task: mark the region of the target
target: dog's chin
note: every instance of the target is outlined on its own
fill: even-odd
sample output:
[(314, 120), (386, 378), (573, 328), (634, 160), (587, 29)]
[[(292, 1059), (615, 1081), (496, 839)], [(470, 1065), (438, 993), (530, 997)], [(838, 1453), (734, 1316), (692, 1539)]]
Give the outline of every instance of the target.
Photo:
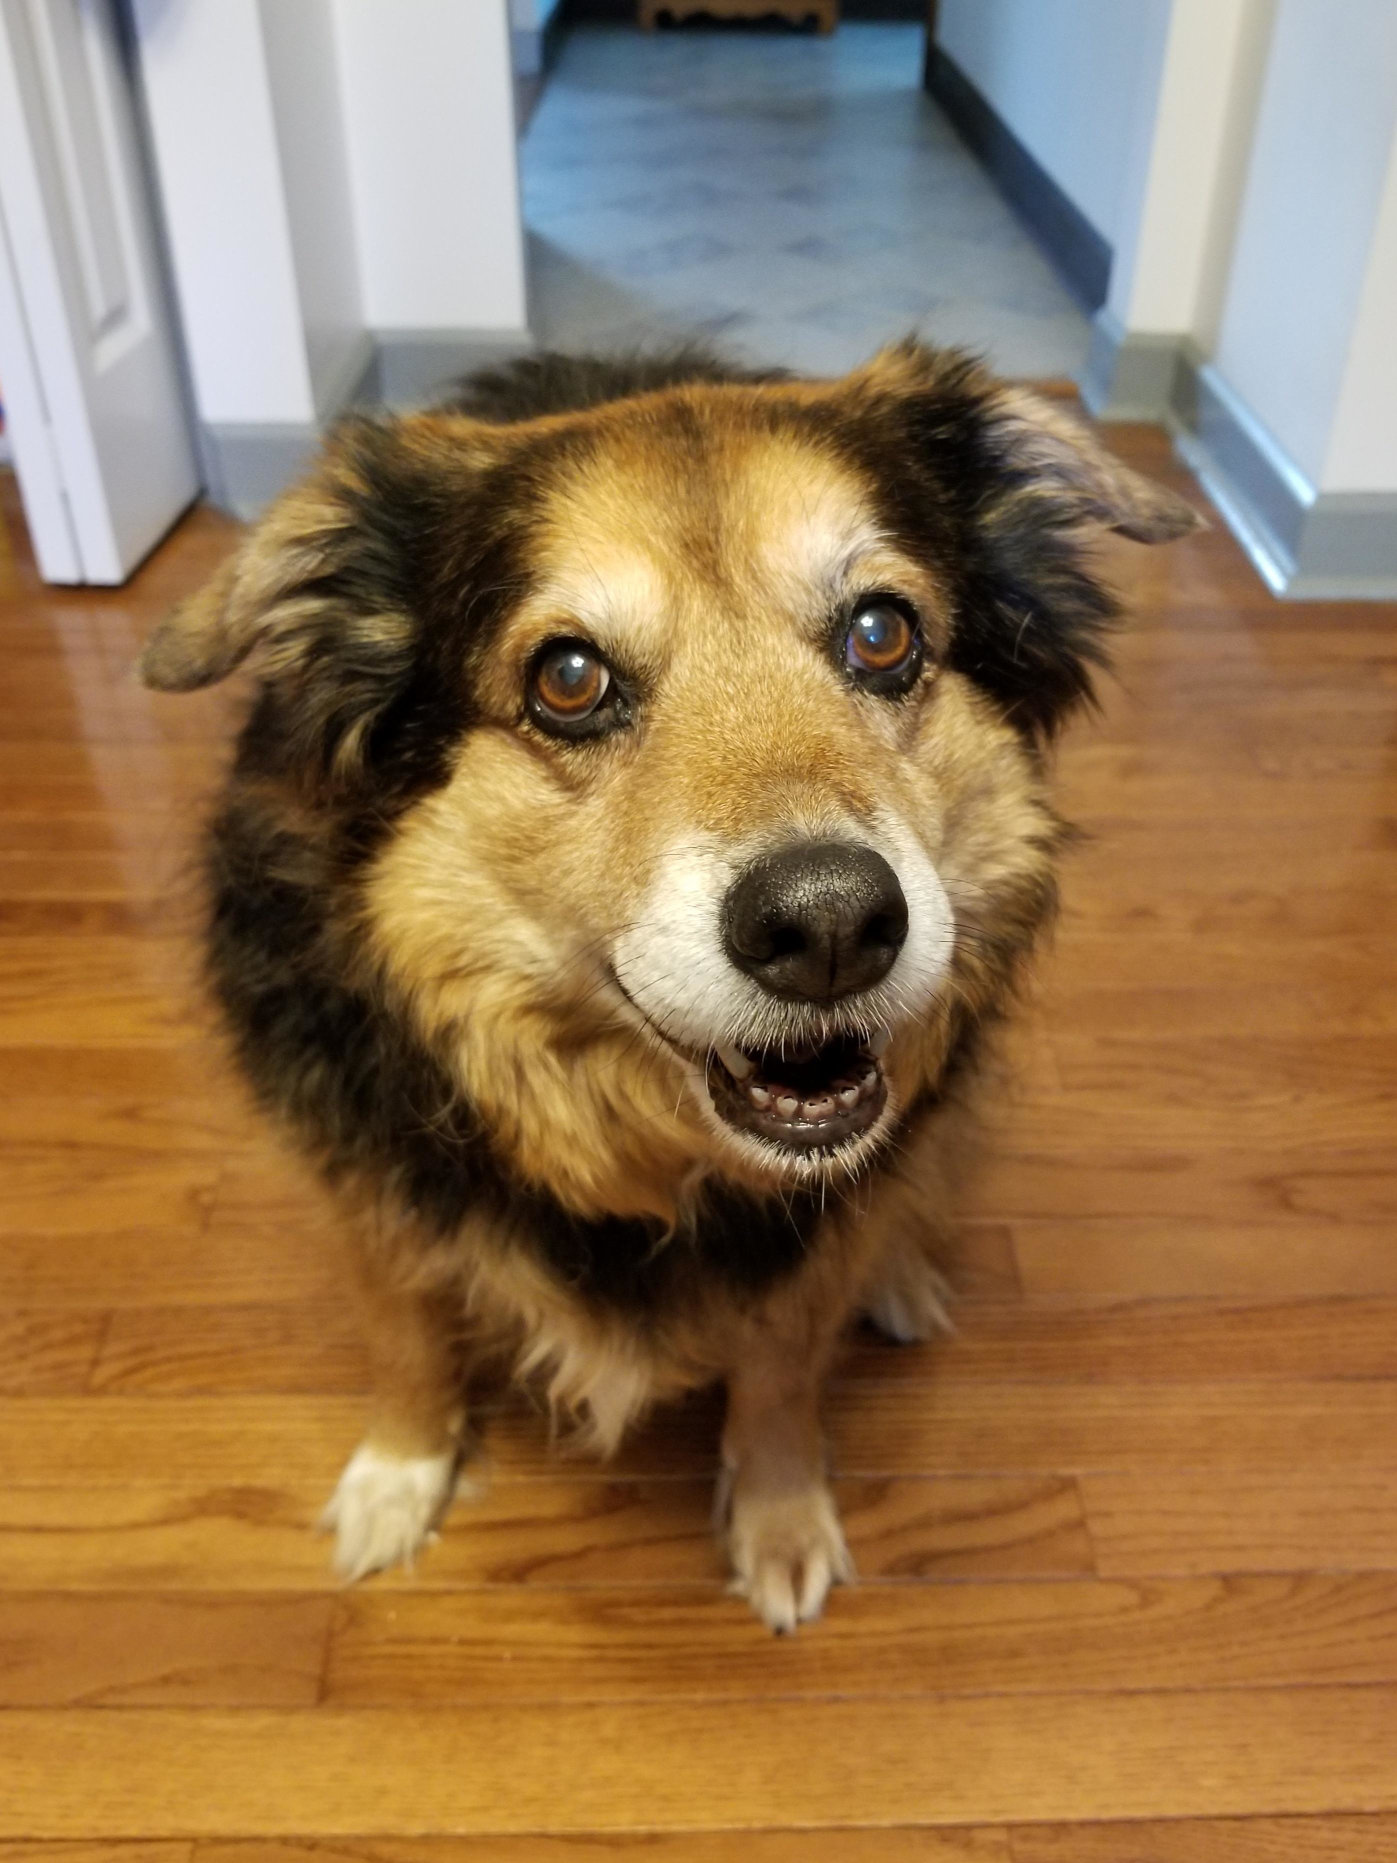
[(879, 1050), (884, 1044), (870, 1044), (846, 1033), (823, 1042), (749, 1051), (728, 1046), (711, 1050), (701, 1064), (690, 1063), (690, 1079), (708, 1124), (749, 1168), (780, 1182), (856, 1174), (880, 1147), (895, 1120), (893, 1098)]

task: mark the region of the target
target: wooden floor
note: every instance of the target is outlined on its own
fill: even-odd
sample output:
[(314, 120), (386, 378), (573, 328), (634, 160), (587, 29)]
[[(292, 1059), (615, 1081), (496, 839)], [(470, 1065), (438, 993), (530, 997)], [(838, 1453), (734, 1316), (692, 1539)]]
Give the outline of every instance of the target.
[[(17, 540), (0, 581), (0, 1618), (0, 1858), (109, 1858), (139, 1863), (307, 1863), (308, 1859), (826, 1863), (1393, 1863), (1397, 1835), (1397, 610), (1274, 602), (1221, 528), (1168, 552), (1112, 551), (1139, 612), (1103, 722), (1079, 726), (1062, 760), (1066, 804), (1092, 837), (1071, 860), (1064, 917), (962, 1236), (960, 1336), (935, 1351), (856, 1342), (829, 1400), (840, 1487), (863, 1582), (796, 1639), (772, 1641), (724, 1590), (705, 1520), (715, 1444), (711, 1406), (661, 1418), (607, 1471), (549, 1461), (542, 1424), (521, 1410), (495, 1420), (479, 1484), (417, 1573), (337, 1590), (312, 1524), (357, 1433), (365, 1367), (341, 1309), (332, 1229), (225, 1079), (191, 960), (190, 827), (223, 756), (227, 699), (153, 699), (129, 672), (149, 622), (215, 562), (231, 528), (197, 513), (122, 592), (42, 590)], [(1137, 463), (1171, 471), (1161, 438), (1126, 428), (1117, 442)]]

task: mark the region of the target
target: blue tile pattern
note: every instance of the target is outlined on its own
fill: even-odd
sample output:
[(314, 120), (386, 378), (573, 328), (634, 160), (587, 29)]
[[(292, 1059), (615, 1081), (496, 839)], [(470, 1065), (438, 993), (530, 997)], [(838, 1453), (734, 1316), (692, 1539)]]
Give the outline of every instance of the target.
[(610, 347), (681, 333), (706, 333), (740, 356), (817, 373), (841, 371), (907, 330), (980, 349), (1001, 372), (1023, 377), (1075, 375), (1085, 358), (1088, 324), (1029, 237), (920, 87), (921, 31), (916, 25), (846, 23), (830, 38), (780, 33), (664, 32), (648, 35), (621, 27), (581, 27), (570, 32), (523, 141), (521, 154), (535, 333), (550, 347)]

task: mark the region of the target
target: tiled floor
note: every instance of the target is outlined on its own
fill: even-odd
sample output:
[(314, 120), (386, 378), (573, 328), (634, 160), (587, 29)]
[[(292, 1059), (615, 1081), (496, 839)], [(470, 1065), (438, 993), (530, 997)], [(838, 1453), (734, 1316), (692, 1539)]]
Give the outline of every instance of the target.
[(704, 332), (732, 352), (813, 372), (840, 371), (909, 328), (983, 350), (1003, 373), (1059, 377), (1076, 372), (1086, 352), (1087, 320), (919, 85), (923, 32), (914, 25), (845, 24), (831, 39), (781, 32), (658, 32), (589, 26), (571, 32), (521, 146), (526, 218), (531, 240), (534, 329), (541, 341), (558, 347), (613, 346), (672, 332)]

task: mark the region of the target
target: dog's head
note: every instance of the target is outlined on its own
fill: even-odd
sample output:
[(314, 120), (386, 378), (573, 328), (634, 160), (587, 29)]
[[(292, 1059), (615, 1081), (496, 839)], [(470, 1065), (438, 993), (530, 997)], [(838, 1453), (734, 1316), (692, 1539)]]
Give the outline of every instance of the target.
[(145, 653), (145, 678), (166, 689), (206, 684), (254, 653), (263, 689), (242, 749), (242, 775), (345, 848), (342, 910), (378, 978), (452, 1063), (513, 1162), (581, 1208), (653, 1208), (688, 1169), (718, 1168), (769, 1182), (858, 1168), (943, 1063), (956, 1006), (986, 1007), (1049, 905), (1056, 824), (1041, 791), (1039, 743), (1084, 697), (1114, 608), (1082, 556), (1092, 524), (1150, 543), (1180, 535), (1198, 520), (1178, 499), (1129, 472), (1051, 404), (994, 381), (969, 360), (907, 344), (836, 383), (696, 381), (507, 425), (450, 413), (347, 424), (310, 480), (277, 504), (210, 588), (168, 621)]

